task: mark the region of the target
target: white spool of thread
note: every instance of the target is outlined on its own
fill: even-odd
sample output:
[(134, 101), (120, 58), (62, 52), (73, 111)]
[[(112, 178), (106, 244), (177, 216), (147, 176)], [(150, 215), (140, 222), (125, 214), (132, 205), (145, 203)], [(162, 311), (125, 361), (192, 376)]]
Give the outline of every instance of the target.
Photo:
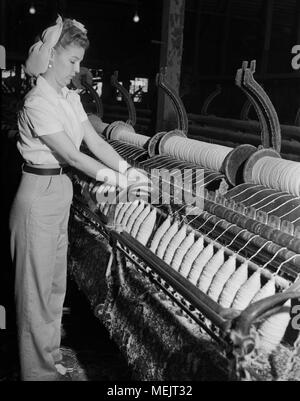
[(123, 127), (118, 127), (118, 129), (112, 132), (111, 137), (112, 140), (118, 140), (139, 147), (143, 147), (145, 144), (149, 139), (149, 138), (150, 137), (135, 133), (133, 129), (131, 130), (125, 126)]
[(216, 171), (220, 171), (223, 163), (226, 157), (233, 149), (233, 148), (198, 141), (191, 139), (179, 137), (171, 137), (164, 143), (163, 153), (170, 156), (174, 157), (178, 159), (201, 165), (209, 169)]
[(295, 196), (300, 196), (300, 163), (283, 159), (270, 157), (263, 157), (256, 162), (253, 167), (252, 172), (252, 181), (257, 184), (263, 185), (267, 187), (275, 189), (280, 191), (289, 193)]

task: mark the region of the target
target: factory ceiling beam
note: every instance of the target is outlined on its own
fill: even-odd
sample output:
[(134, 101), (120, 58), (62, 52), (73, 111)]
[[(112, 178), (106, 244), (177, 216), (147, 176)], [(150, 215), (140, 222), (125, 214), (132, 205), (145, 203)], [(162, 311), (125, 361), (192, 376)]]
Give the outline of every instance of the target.
[[(167, 67), (166, 80), (171, 87), (177, 92), (179, 92), (181, 72), (181, 68), (183, 48), (183, 34), (184, 26), (185, 0), (164, 0), (163, 5), (162, 27), (160, 61), (160, 68)], [(157, 124), (157, 131), (163, 130), (171, 128), (176, 128), (177, 117), (172, 103), (162, 90), (159, 90), (158, 97)], [(169, 124), (173, 125), (170, 128)]]

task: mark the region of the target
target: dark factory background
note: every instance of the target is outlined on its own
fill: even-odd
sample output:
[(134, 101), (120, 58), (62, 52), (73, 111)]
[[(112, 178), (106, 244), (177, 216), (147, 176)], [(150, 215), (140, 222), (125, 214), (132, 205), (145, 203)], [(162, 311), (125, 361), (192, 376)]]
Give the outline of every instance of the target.
[[(223, 86), (223, 92), (213, 104), (212, 112), (229, 117), (237, 117), (244, 99), (234, 85), (234, 77), (243, 60), (256, 60), (257, 68), (256, 79), (265, 86), (276, 108), (282, 123), (293, 123), (297, 113), (299, 100), (298, 89), (298, 72), (292, 69), (292, 48), (300, 41), (299, 14), (299, 2), (292, 0), (283, 1), (279, 0), (185, 0), (183, 46), (180, 85), (180, 94), (188, 112), (200, 112), (204, 101), (218, 83)], [(109, 77), (115, 70), (119, 70), (119, 80), (128, 88), (129, 82), (137, 77), (149, 79), (149, 93), (143, 97), (143, 106), (152, 110), (156, 109), (155, 76), (163, 62), (161, 54), (164, 31), (162, 24), (164, 2), (160, 0), (83, 0), (58, 0), (54, 1), (38, 0), (34, 1), (16, 0), (9, 1), (1, 0), (1, 42), (7, 49), (7, 68), (19, 68), (36, 36), (46, 26), (54, 22), (58, 13), (64, 16), (69, 16), (83, 22), (87, 27), (91, 44), (82, 65), (92, 69), (101, 69), (104, 77)], [(110, 91), (106, 85), (103, 92), (104, 101), (110, 101)], [(132, 20), (136, 13), (140, 19), (137, 23)], [(30, 13), (30, 7), (34, 7), (35, 14)], [(231, 101), (225, 101), (229, 96)]]
[[(16, 129), (16, 110), (24, 95), (23, 75), (21, 69), (29, 48), (35, 40), (36, 35), (55, 21), (57, 14), (78, 20), (87, 28), (90, 45), (82, 65), (92, 71), (95, 85), (99, 80), (103, 84), (101, 91), (104, 111), (103, 120), (109, 122), (123, 115), (124, 104), (116, 91), (112, 90), (109, 80), (114, 71), (118, 71), (118, 78), (128, 90), (136, 79), (144, 79), (147, 83), (147, 90), (135, 101), (138, 117), (137, 130), (150, 136), (156, 131), (160, 124), (158, 90), (156, 86), (156, 75), (165, 64), (164, 48), (166, 37), (167, 0), (0, 0), (0, 44), (6, 48), (6, 69), (2, 73), (3, 84), (1, 98), (1, 183), (3, 189), (4, 211), (2, 226), (4, 241), (4, 253), (0, 274), (0, 305), (5, 306), (7, 313), (7, 330), (13, 339), (4, 338), (4, 332), (0, 329), (0, 340), (4, 341), (2, 349), (0, 341), (0, 377), (5, 370), (1, 364), (1, 352), (5, 352), (7, 343), (13, 342), (15, 330), (13, 306), (13, 273), (10, 263), (7, 218), (20, 175), (21, 158), (16, 151), (13, 136)], [(178, 82), (179, 94), (188, 113), (195, 114), (205, 113), (228, 118), (240, 118), (246, 99), (245, 95), (235, 85), (235, 74), (244, 61), (256, 60), (256, 79), (264, 88), (272, 100), (282, 124), (298, 125), (300, 113), (300, 92), (298, 64), (292, 65), (292, 59), (298, 54), (292, 52), (293, 47), (300, 43), (300, 1), (294, 0), (184, 0), (178, 0), (185, 7), (183, 24), (182, 55), (177, 54), (180, 64)], [(255, 120), (257, 116), (252, 108), (248, 117)], [(299, 161), (297, 147), (291, 158)], [(131, 88), (131, 95), (140, 86), (138, 80), (135, 87)], [(217, 90), (205, 109), (206, 100)], [(181, 43), (174, 43), (174, 48), (181, 48)], [(219, 139), (219, 143), (226, 144), (226, 139)]]

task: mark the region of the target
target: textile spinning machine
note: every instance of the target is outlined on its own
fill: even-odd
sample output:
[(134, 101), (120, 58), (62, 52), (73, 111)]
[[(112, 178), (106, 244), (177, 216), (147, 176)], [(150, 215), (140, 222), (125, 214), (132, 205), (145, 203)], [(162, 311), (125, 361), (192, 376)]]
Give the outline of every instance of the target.
[[(96, 315), (106, 327), (126, 357), (137, 379), (146, 380), (300, 380), (300, 355), (299, 314), (300, 283), (298, 279), (300, 271), (300, 163), (282, 159), (280, 155), (280, 127), (275, 109), (267, 95), (254, 79), (255, 62), (248, 69), (248, 63), (243, 63), (236, 76), (236, 83), (245, 93), (257, 111), (262, 129), (262, 145), (258, 148), (245, 144), (233, 149), (226, 147), (189, 139), (187, 118), (182, 104), (165, 80), (164, 70), (158, 76), (157, 83), (171, 98), (178, 113), (178, 128), (170, 132), (160, 132), (150, 138), (136, 133), (130, 123), (116, 122), (109, 125), (105, 133), (108, 142), (130, 163), (148, 173), (158, 197), (113, 202), (120, 194), (117, 189), (95, 181), (77, 173), (73, 173), (74, 195), (70, 225), (69, 271), (81, 290), (86, 294)], [(192, 184), (186, 190), (192, 199), (203, 200), (200, 207), (185, 201), (177, 202), (183, 186), (182, 181), (159, 174), (156, 181), (152, 170), (185, 174), (186, 170)], [(163, 202), (166, 188), (170, 189), (169, 202)]]

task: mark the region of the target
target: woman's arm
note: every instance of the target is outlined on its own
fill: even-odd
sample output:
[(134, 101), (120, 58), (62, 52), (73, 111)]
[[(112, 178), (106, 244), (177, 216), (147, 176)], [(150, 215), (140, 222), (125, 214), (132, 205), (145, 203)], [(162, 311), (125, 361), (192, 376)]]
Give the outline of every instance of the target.
[[(114, 186), (119, 186), (123, 188), (127, 188), (127, 180), (126, 176), (115, 171), (78, 150), (68, 136), (63, 131), (52, 134), (40, 136), (40, 138), (51, 150), (55, 152), (69, 165), (83, 172), (89, 176), (99, 181), (105, 181)], [(107, 158), (105, 158), (104, 163)]]
[[(86, 144), (89, 149), (99, 160), (103, 161), (106, 165), (119, 172), (123, 174), (126, 174), (129, 184), (142, 184), (149, 183), (148, 177), (140, 170), (135, 169), (128, 163), (115, 151), (111, 145), (107, 143), (104, 139), (99, 136), (92, 125), (89, 120), (82, 123), (84, 130), (84, 140)], [(107, 126), (108, 124), (103, 123), (103, 131)]]
[[(100, 160), (106, 165), (111, 168), (124, 174), (130, 166), (113, 148), (110, 144), (107, 143), (104, 139), (99, 136), (88, 119), (82, 123), (84, 131), (84, 140), (89, 150), (94, 154), (96, 158)], [(103, 123), (103, 129), (105, 129), (108, 124)]]

